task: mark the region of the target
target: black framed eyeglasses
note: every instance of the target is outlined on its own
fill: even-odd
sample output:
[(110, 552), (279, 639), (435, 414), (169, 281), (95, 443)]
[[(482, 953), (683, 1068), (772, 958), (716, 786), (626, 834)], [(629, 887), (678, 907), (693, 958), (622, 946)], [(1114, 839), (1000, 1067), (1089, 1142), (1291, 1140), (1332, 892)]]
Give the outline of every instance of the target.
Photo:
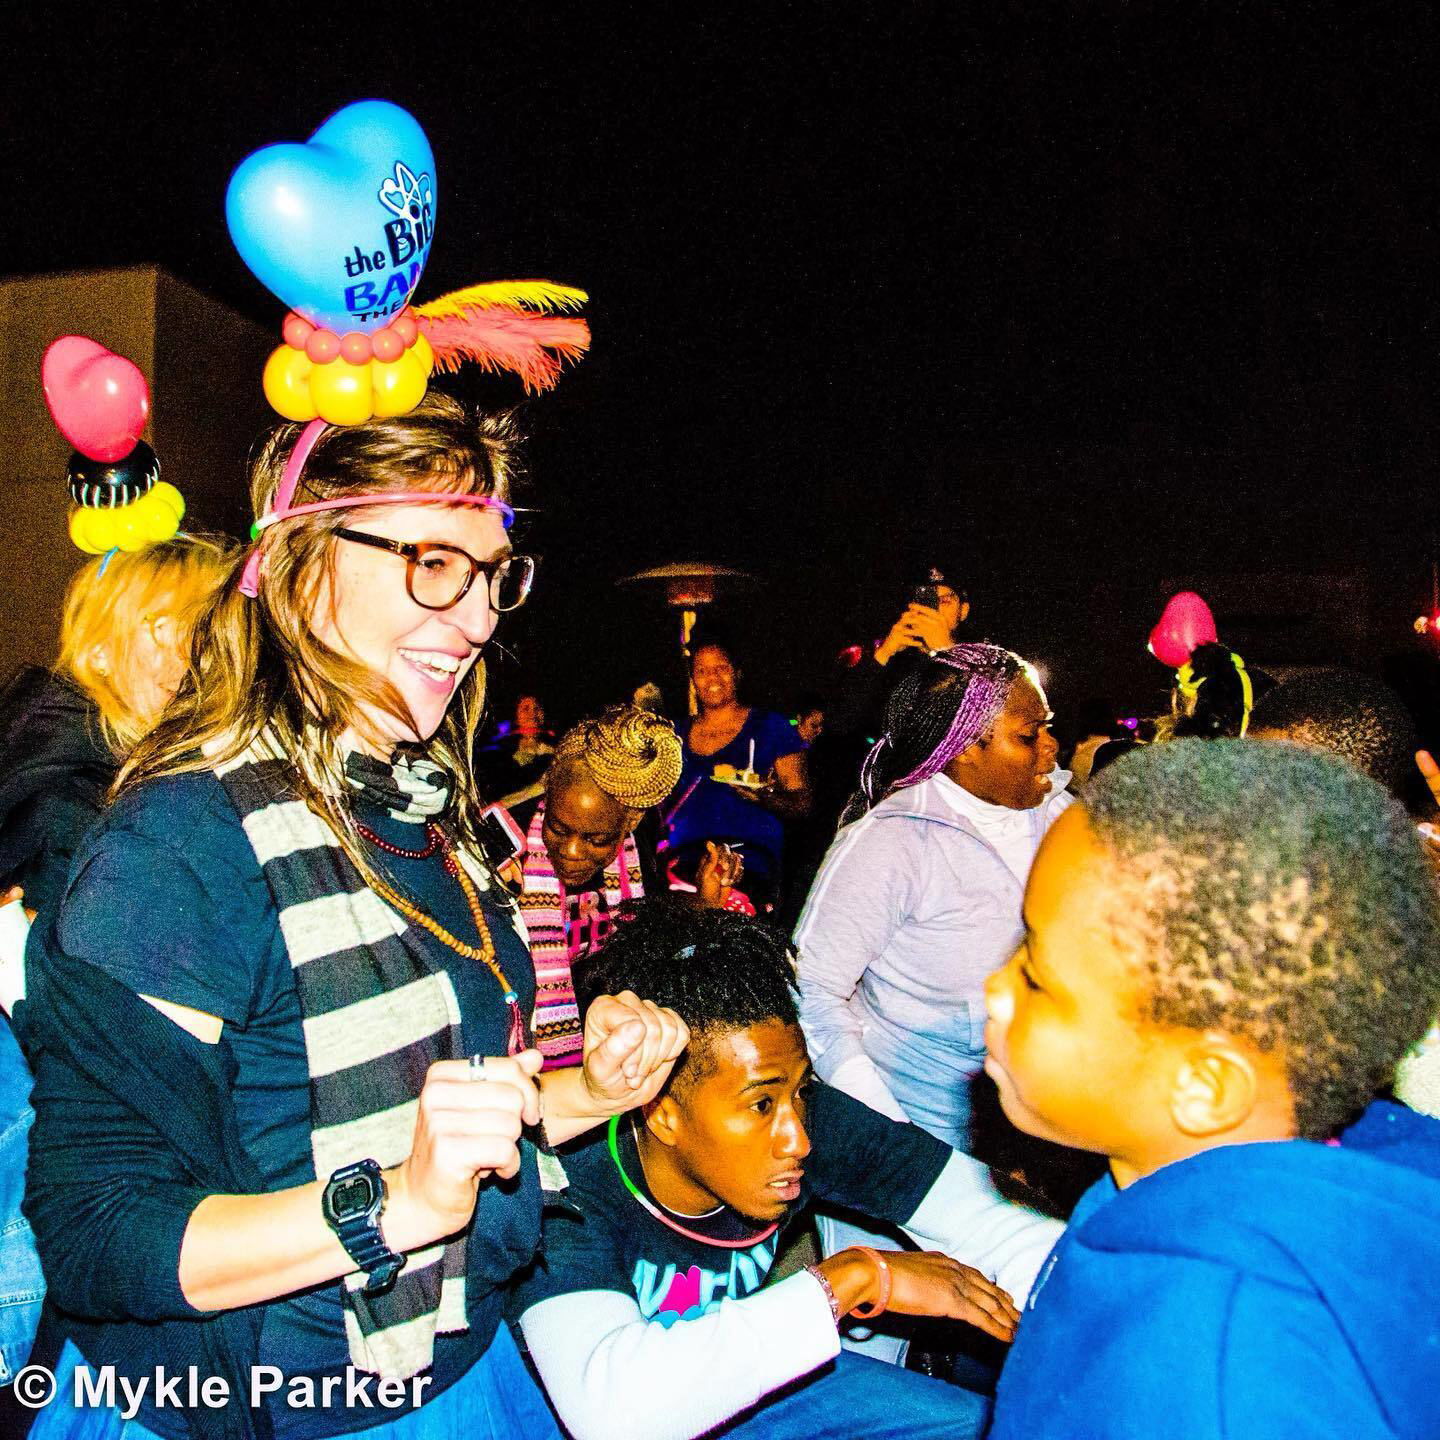
[(458, 546), (435, 542), (406, 543), (350, 529), (335, 531), (337, 538), (391, 552), (406, 560), (406, 588), (411, 599), (422, 608), (439, 611), (457, 605), (469, 591), (477, 574), (484, 573), (493, 610), (502, 613), (516, 609), (524, 603), (533, 584), (536, 562), (533, 556), (512, 554), (495, 561), (480, 561)]

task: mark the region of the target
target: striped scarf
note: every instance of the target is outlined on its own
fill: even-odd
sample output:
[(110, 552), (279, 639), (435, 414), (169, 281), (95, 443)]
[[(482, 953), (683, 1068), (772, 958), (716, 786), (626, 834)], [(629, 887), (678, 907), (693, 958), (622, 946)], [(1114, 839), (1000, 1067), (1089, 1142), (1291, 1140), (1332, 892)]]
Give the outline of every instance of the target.
[[(419, 933), (367, 886), (330, 826), (299, 800), (291, 778), (294, 766), (260, 740), (238, 759), (214, 768), (241, 821), (274, 900), (298, 993), (310, 1076), (311, 1140), (315, 1174), (323, 1179), (345, 1164), (372, 1157), (384, 1169), (404, 1161), (412, 1147), (420, 1091), (432, 1061), (463, 1057), (460, 1009), (449, 975), (431, 963)], [(466, 1244), (464, 1237), (411, 1253), (390, 1292), (367, 1299), (363, 1272), (344, 1277), (344, 1318), (351, 1361), (358, 1369), (387, 1378), (407, 1378), (431, 1366), (435, 1334), (465, 1331)], [(347, 775), (353, 787), (397, 818), (422, 822), (444, 811), (451, 791), (449, 774), (426, 761), (385, 763), (352, 756)], [(472, 864), (477, 887), (488, 883)]]
[(599, 888), (569, 895), (553, 869), (542, 838), (545, 807), (543, 800), (529, 825), (520, 907), (529, 937), (536, 978), (535, 1043), (545, 1057), (544, 1070), (576, 1065), (582, 1060), (583, 1031), (572, 979), (572, 964), (602, 947), (613, 925), (613, 914), (630, 901), (644, 897), (639, 858), (633, 835), (627, 834), (619, 850), (604, 869)]

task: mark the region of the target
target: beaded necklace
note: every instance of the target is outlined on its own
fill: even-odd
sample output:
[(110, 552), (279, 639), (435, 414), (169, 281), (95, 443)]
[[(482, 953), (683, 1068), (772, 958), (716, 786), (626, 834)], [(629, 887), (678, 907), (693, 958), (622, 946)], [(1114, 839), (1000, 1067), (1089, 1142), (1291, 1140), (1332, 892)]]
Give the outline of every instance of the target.
[[(763, 1231), (748, 1238), (737, 1240), (724, 1240), (702, 1235), (681, 1225), (664, 1213), (635, 1184), (627, 1174), (619, 1152), (618, 1135), (620, 1116), (611, 1116), (607, 1129), (607, 1142), (610, 1155), (624, 1186), (652, 1217), (670, 1229), (693, 1241), (710, 1246), (733, 1249), (746, 1249), (760, 1243), (774, 1234), (779, 1227), (778, 1220)], [(636, 1139), (638, 1155), (638, 1136)], [(632, 1119), (632, 1137), (634, 1132)]]
[(356, 829), (366, 839), (388, 853), (410, 859), (427, 858), (440, 850), (444, 868), (460, 887), (480, 940), (479, 947), (462, 941), (376, 876), (370, 879), (371, 888), (390, 906), (462, 957), (483, 963), (498, 983), (511, 1013), (506, 1053), (513, 1056), (529, 1046), (529, 1037), (516, 992), (498, 962), (494, 946), (474, 882), (454, 855), (453, 841), (438, 824), (430, 822), (425, 826), (428, 845), (420, 850), (406, 850), (388, 843), (357, 822)]
[(429, 858), (436, 853), (440, 843), (438, 837), (430, 833), (431, 827), (427, 826), (428, 844), (419, 850), (405, 849), (389, 842), (357, 820), (354, 824), (356, 831), (366, 840), (384, 852), (397, 857), (418, 860)]

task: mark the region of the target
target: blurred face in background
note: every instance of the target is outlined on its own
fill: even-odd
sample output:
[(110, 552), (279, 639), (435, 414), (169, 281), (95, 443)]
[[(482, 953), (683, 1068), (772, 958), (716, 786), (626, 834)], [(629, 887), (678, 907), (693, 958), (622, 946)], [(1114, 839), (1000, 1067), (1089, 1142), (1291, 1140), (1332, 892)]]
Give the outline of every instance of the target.
[(736, 702), (738, 673), (728, 653), (718, 646), (706, 645), (697, 650), (694, 658), (692, 676), (698, 700), (702, 708), (708, 710), (719, 709)]
[(145, 618), (137, 629), (129, 649), (127, 675), (116, 676), (127, 693), (134, 713), (148, 723), (153, 723), (177, 692), (187, 666), (190, 635), (189, 628), (173, 615), (161, 614)]
[(937, 602), (936, 609), (953, 634), (966, 619), (970, 608), (969, 603), (961, 599), (957, 591), (947, 585), (939, 585), (937, 589)]
[(801, 714), (798, 718), (796, 727), (799, 738), (807, 744), (812, 744), (823, 733), (825, 718), (824, 711), (816, 708)]
[(544, 708), (539, 699), (533, 696), (522, 696), (516, 704), (514, 723), (516, 730), (523, 734), (535, 734), (544, 728), (545, 720)]

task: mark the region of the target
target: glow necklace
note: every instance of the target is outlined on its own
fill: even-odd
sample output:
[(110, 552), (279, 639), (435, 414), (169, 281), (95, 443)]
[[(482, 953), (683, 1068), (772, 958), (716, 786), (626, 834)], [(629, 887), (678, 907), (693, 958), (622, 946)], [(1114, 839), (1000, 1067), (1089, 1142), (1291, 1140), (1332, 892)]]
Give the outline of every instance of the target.
[(607, 1129), (607, 1141), (609, 1152), (624, 1186), (651, 1216), (670, 1229), (693, 1241), (712, 1246), (735, 1249), (749, 1248), (769, 1238), (779, 1227), (778, 1220), (760, 1233), (748, 1238), (739, 1240), (721, 1240), (699, 1234), (684, 1227), (662, 1212), (634, 1183), (626, 1172), (619, 1152), (618, 1135), (620, 1116), (611, 1116)]

